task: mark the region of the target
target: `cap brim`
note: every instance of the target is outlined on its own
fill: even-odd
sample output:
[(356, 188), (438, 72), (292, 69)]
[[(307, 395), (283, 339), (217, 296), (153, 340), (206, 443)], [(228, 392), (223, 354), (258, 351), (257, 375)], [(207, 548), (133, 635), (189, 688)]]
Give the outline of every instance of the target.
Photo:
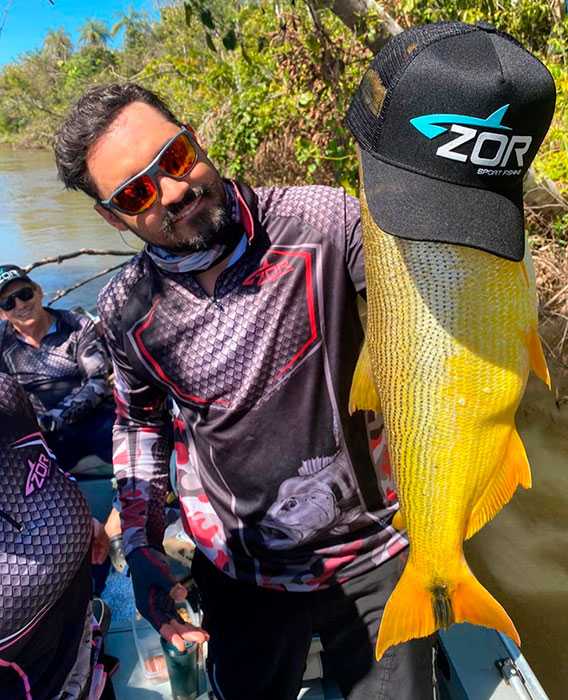
[(371, 215), (377, 224), (385, 232), (408, 240), (450, 243), (479, 249), (513, 261), (523, 260), (525, 246), (524, 219), (521, 187), (499, 192), (464, 186), (436, 179), (391, 165), (360, 149), (365, 194)]

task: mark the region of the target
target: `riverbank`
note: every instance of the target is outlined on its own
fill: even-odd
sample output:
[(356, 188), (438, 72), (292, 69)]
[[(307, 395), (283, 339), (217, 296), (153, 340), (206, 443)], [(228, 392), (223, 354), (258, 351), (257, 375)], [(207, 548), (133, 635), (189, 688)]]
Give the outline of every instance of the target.
[(568, 231), (564, 231), (564, 237), (548, 234), (548, 238), (536, 238), (533, 252), (533, 256), (539, 299), (539, 329), (553, 381), (553, 396), (557, 402), (568, 401), (568, 239)]

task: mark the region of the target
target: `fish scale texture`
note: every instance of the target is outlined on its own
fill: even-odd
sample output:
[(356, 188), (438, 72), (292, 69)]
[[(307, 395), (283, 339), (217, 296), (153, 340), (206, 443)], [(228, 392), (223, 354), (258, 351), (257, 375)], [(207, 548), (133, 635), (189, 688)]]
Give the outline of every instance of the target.
[(523, 263), (514, 263), (473, 249), (443, 244), (408, 241), (383, 233), (372, 220), (362, 194), (363, 235), (366, 265), (368, 310), (367, 336), (373, 373), (384, 413), (391, 456), (410, 542), (410, 558), (423, 575), (426, 586), (451, 581), (462, 563), (462, 543), (473, 506), (490, 487), (503, 462), (514, 427), (514, 416), (524, 390), (529, 369), (528, 335), (536, 329), (536, 297), (529, 253)]
[[(56, 465), (42, 442), (31, 406), (23, 391), (16, 381), (0, 373), (0, 452), (2, 461), (0, 488), (0, 642), (21, 630), (59, 598), (78, 570), (87, 552), (91, 537), (91, 517), (87, 504), (76, 483), (70, 480)], [(46, 479), (26, 496), (25, 491), (30, 471), (40, 458), (49, 464)], [(11, 523), (5, 516), (11, 518), (20, 528)], [(16, 449), (15, 442), (24, 447)]]

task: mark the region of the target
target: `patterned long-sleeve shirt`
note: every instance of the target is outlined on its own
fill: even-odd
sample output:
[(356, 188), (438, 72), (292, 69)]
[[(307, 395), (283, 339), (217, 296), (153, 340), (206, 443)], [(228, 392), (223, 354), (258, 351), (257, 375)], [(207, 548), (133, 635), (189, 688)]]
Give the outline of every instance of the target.
[[(174, 421), (178, 487), (185, 526), (202, 552), (227, 575), (261, 585), (306, 591), (357, 575), (396, 554), (407, 543), (389, 524), (396, 506), (394, 493), (381, 489), (381, 474), (370, 454), (367, 427), (363, 414), (348, 415), (348, 393), (363, 334), (357, 310), (357, 293), (365, 289), (358, 202), (337, 188), (313, 187), (255, 190), (239, 186), (240, 219), (248, 236), (248, 250), (218, 277), (213, 295), (209, 297), (191, 273), (161, 271), (145, 252), (137, 256), (100, 292), (98, 309), (114, 362), (117, 417), (114, 434), (114, 464), (121, 494), (126, 552), (147, 544), (160, 547), (164, 524), (163, 507), (167, 485), (171, 419), (166, 400), (171, 397), (180, 411)], [(375, 454), (385, 475), (389, 469), (380, 427), (371, 434)]]
[(76, 659), (91, 590), (88, 554), (92, 535), (92, 521), (89, 507), (76, 482), (60, 469), (40, 430), (32, 407), (23, 389), (13, 377), (0, 372), (0, 699), (9, 700), (29, 698), (44, 700), (57, 697)]
[(26, 391), (37, 414), (41, 415), (54, 410), (64, 423), (72, 423), (86, 417), (101, 401), (112, 395), (108, 380), (110, 368), (110, 360), (103, 341), (97, 334), (93, 321), (84, 315), (70, 311), (49, 310), (54, 319), (51, 327), (37, 348), (27, 343), (7, 321), (0, 322), (0, 370), (16, 378)]

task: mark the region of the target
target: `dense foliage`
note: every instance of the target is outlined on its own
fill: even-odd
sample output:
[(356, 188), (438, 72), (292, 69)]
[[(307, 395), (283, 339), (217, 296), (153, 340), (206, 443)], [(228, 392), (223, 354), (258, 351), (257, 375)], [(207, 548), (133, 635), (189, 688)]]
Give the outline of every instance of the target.
[[(182, 0), (163, 4), (157, 22), (132, 9), (111, 28), (94, 19), (84, 24), (76, 47), (64, 31), (49, 31), (40, 50), (26, 55), (0, 72), (0, 138), (33, 146), (47, 146), (67, 108), (90, 84), (133, 79), (160, 93), (182, 117), (195, 126), (208, 147), (211, 158), (227, 175), (244, 176), (250, 183), (303, 182), (338, 183), (355, 192), (357, 176), (353, 143), (342, 122), (348, 102), (372, 54), (365, 46), (377, 30), (378, 16), (367, 15), (356, 37), (324, 3), (307, 0), (245, 0), (229, 3), (218, 0)], [(556, 120), (536, 165), (538, 172), (552, 179), (564, 190), (568, 182), (568, 21), (554, 14), (554, 0), (408, 0), (383, 4), (403, 28), (424, 22), (455, 18), (472, 22), (484, 19), (512, 33), (546, 62), (557, 81), (559, 96)], [(112, 36), (119, 36), (120, 48), (111, 48)]]

